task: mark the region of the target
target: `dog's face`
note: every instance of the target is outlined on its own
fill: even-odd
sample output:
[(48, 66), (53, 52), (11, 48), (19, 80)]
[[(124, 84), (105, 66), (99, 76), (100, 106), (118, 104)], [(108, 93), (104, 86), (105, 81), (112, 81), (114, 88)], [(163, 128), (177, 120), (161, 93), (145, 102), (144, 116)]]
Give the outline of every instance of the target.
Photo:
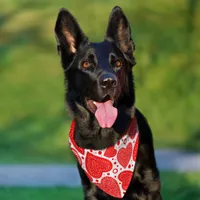
[[(104, 41), (100, 43), (91, 43), (82, 31), (74, 18), (67, 10), (63, 9), (59, 12), (55, 28), (55, 31), (58, 44), (58, 53), (60, 54), (68, 87), (67, 100), (69, 106), (75, 115), (84, 112), (88, 112), (91, 116), (95, 116), (99, 124), (103, 128), (110, 128), (114, 123), (118, 114), (118, 107), (125, 103), (129, 108), (134, 102), (133, 89), (130, 82), (132, 75), (131, 69), (135, 62), (133, 55), (134, 45), (131, 38), (131, 33), (129, 24), (121, 8), (115, 7), (112, 11)], [(126, 99), (126, 97), (130, 98), (132, 99)]]

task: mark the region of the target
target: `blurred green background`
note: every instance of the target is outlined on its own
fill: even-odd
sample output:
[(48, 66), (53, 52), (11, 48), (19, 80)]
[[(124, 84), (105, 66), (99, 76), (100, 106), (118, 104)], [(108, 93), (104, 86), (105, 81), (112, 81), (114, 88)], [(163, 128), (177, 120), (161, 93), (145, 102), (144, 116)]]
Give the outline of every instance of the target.
[[(115, 5), (121, 6), (129, 19), (132, 29), (132, 35), (136, 45), (135, 53), (137, 64), (134, 68), (136, 91), (136, 105), (148, 119), (154, 135), (154, 143), (156, 148), (180, 148), (195, 151), (200, 151), (200, 63), (200, 0), (153, 0), (149, 1), (131, 0), (58, 0), (54, 1), (42, 0), (0, 0), (0, 163), (69, 163), (74, 161), (68, 148), (68, 133), (71, 119), (66, 110), (64, 100), (64, 80), (63, 73), (57, 53), (53, 29), (58, 12), (61, 7), (65, 7), (70, 10), (77, 19), (84, 31), (92, 41), (99, 41), (103, 40), (110, 12)], [(182, 174), (162, 172), (163, 194), (166, 199), (185, 200), (192, 197), (196, 200), (200, 199), (200, 190), (199, 173), (188, 173)], [(0, 196), (2, 200), (14, 199), (61, 199), (66, 196), (72, 199), (82, 199), (82, 194), (80, 189), (55, 188), (51, 189), (0, 188)]]
[(103, 40), (110, 12), (115, 5), (121, 6), (126, 14), (131, 24), (133, 38), (136, 44), (135, 54), (137, 63), (133, 70), (135, 75), (136, 91), (136, 106), (145, 114), (152, 128), (156, 148), (181, 148), (193, 150), (200, 150), (200, 69), (199, 65), (200, 59), (200, 2), (196, 0), (154, 0), (150, 1), (130, 0), (77, 0), (58, 0), (54, 1), (40, 0), (31, 1), (25, 0), (0, 0), (0, 7), (0, 158), (0, 162), (4, 163), (57, 162), (72, 162), (68, 149), (68, 131), (71, 120), (66, 111), (64, 100), (64, 79), (59, 57), (56, 50), (56, 44), (54, 36), (54, 26), (58, 11), (62, 7), (69, 9), (77, 19), (84, 31), (92, 41), (99, 41)]

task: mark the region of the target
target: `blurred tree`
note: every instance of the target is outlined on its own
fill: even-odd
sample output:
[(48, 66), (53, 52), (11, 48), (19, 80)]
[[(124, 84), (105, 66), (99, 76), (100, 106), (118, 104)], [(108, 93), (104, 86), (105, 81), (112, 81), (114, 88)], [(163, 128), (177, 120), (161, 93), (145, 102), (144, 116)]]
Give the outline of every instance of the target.
[[(195, 60), (194, 51), (194, 46), (193, 35), (195, 31), (195, 19), (197, 12), (197, 4), (200, 2), (197, 0), (187, 0), (187, 4), (188, 10), (186, 17), (186, 49), (188, 53), (188, 61), (187, 66), (190, 65), (192, 68), (194, 65)], [(187, 67), (185, 68), (187, 69)], [(191, 68), (190, 69), (191, 71)]]

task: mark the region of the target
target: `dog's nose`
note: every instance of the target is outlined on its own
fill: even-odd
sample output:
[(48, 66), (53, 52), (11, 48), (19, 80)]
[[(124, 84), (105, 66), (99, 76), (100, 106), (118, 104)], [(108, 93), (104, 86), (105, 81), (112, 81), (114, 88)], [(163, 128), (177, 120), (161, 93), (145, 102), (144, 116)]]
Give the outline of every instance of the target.
[(102, 88), (106, 89), (115, 88), (117, 85), (117, 77), (114, 75), (110, 73), (105, 74), (101, 75), (100, 80), (100, 84)]

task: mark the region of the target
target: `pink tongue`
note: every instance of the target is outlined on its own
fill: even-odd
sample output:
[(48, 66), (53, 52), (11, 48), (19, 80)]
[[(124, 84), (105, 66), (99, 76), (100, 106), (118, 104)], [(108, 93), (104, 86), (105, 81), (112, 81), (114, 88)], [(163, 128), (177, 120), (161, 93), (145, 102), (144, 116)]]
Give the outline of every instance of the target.
[(114, 123), (117, 117), (118, 112), (116, 108), (114, 106), (113, 108), (112, 101), (110, 100), (107, 101), (103, 103), (100, 103), (96, 102), (97, 109), (95, 113), (95, 116), (98, 121), (99, 125), (103, 128), (110, 128)]

